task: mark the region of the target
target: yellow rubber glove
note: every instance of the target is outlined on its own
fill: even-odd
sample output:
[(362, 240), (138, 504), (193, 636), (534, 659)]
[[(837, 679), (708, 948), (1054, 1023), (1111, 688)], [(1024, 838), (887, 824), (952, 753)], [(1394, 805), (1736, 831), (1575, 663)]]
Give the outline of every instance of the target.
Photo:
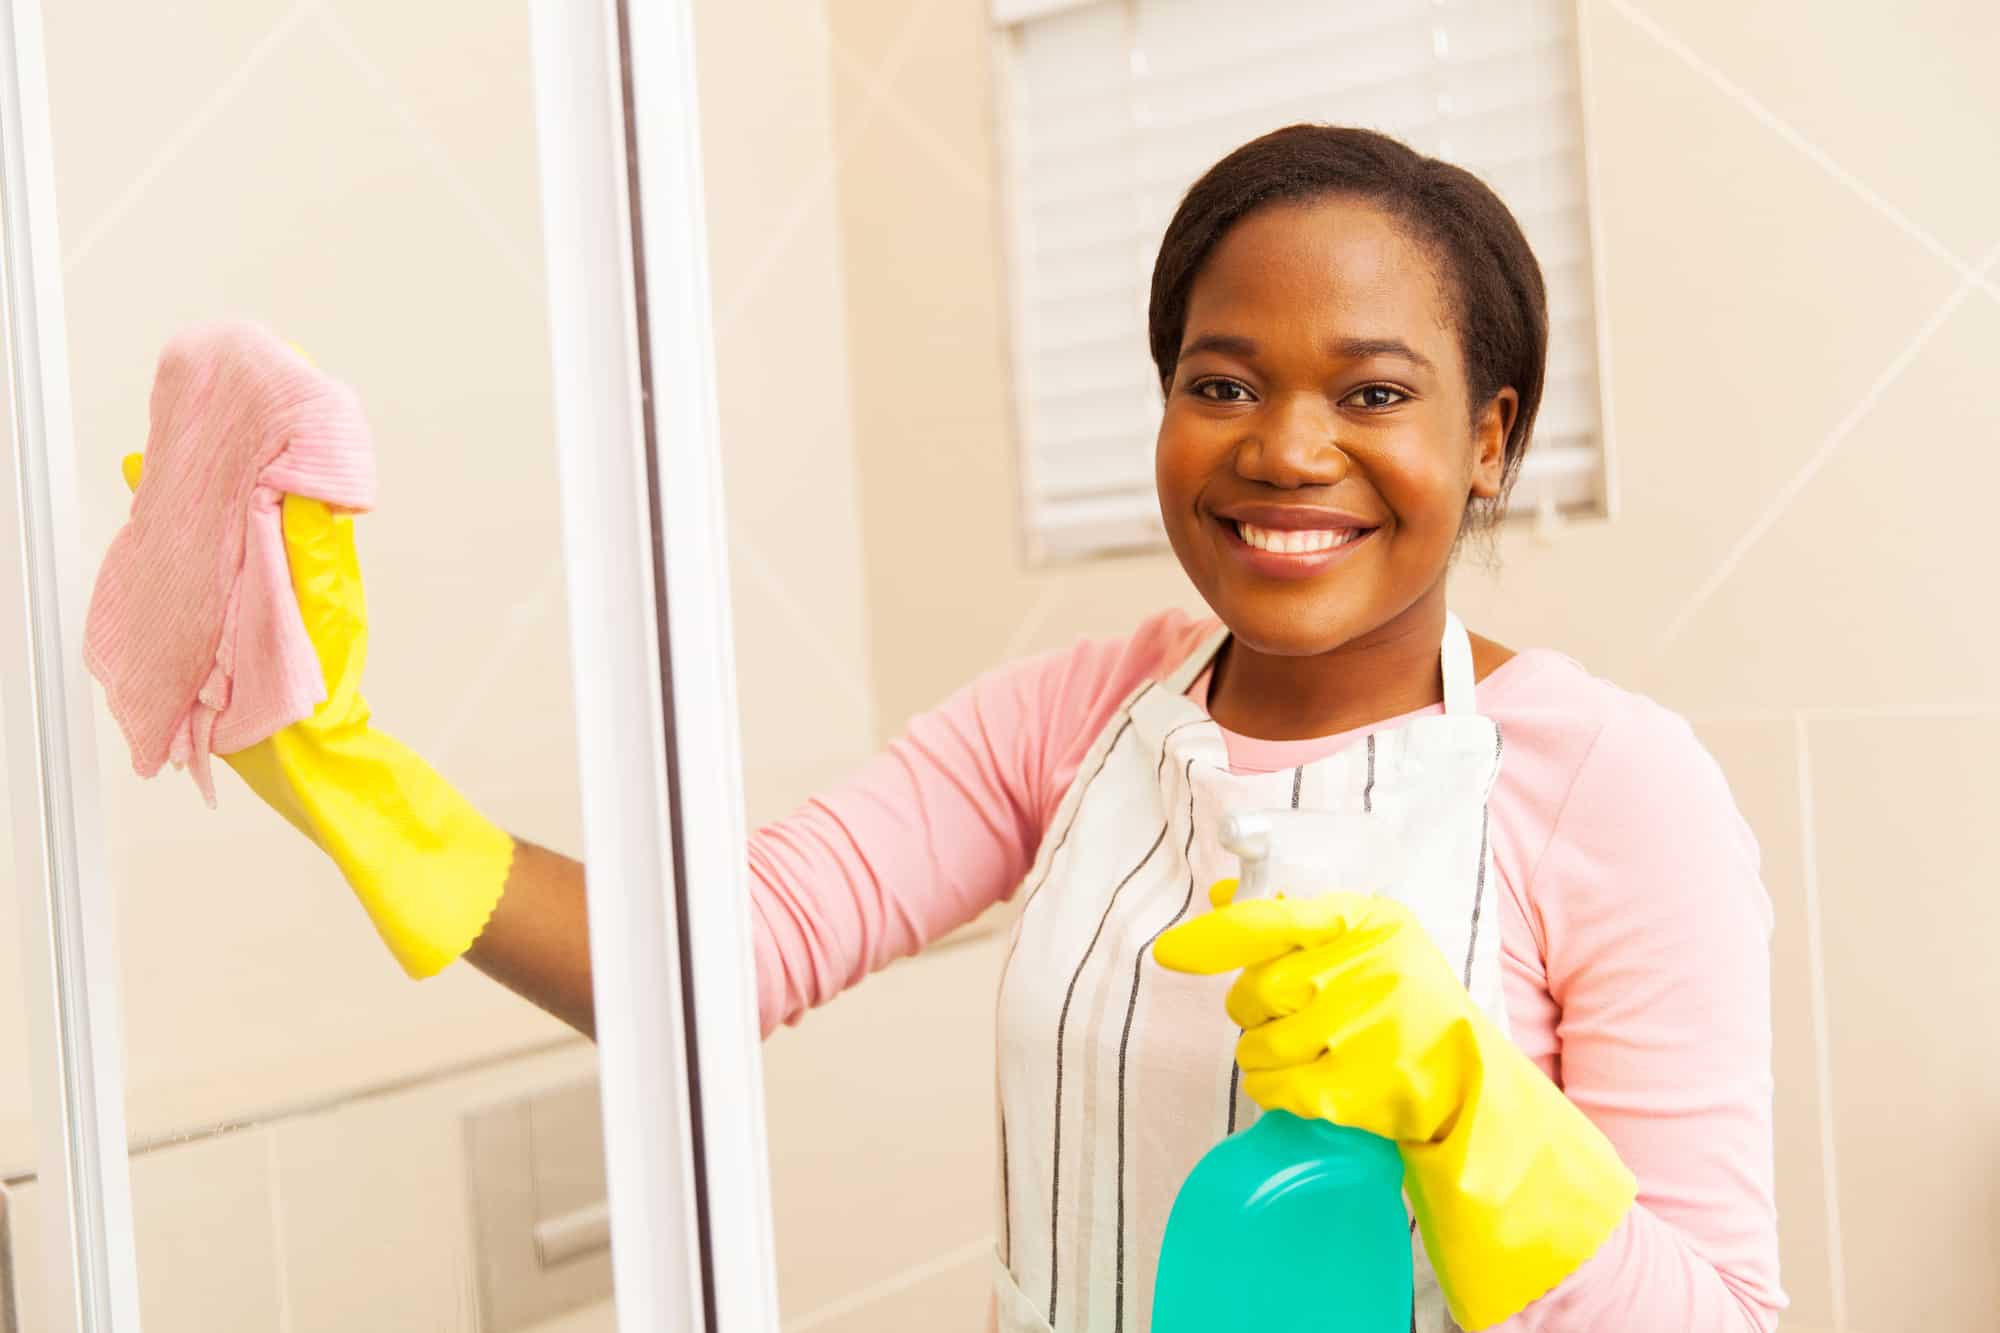
[[(224, 759), (259, 796), (326, 852), (343, 873), (399, 964), (414, 978), (434, 975), (467, 950), (488, 922), (512, 865), (514, 841), (486, 819), (414, 752), (370, 726), (370, 711), (359, 690), (368, 641), (365, 602), (350, 517), (334, 513), (321, 501), (287, 494), (282, 503), (282, 531), (295, 595), (330, 695), (310, 717)], [(136, 453), (123, 460), (124, 480), (136, 491), (143, 463)]]
[(1475, 1006), (1447, 961), (1408, 910), (1391, 900), (1353, 893), (1231, 902), (1237, 882), (1225, 879), (1210, 891), (1216, 909), (1165, 932), (1155, 944), (1155, 959), (1166, 968), (1204, 975), (1244, 969), (1228, 995), (1228, 1014), (1244, 1030), (1237, 1051), (1245, 1092), (1262, 1106), (1369, 1131), (1397, 1142), (1406, 1166), (1405, 1184), (1429, 1257), (1456, 1322), (1472, 1331), (1507, 1320), (1558, 1284), (1597, 1250), (1633, 1204), (1636, 1182), (1603, 1135)]

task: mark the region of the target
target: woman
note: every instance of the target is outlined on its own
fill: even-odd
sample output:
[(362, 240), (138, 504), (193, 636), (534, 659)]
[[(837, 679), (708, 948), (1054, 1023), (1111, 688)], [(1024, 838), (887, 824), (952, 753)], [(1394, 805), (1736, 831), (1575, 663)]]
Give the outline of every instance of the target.
[[(854, 780), (753, 836), (750, 848), (761, 1006), (767, 1031), (1026, 886), (1000, 999), (1002, 1326), (1012, 1329), (1144, 1330), (1167, 1207), (1194, 1160), (1263, 1105), (1369, 1129), (1397, 1140), (1418, 1225), (1418, 1325), (1546, 1330), (1771, 1330), (1781, 1307), (1772, 1185), (1768, 904), (1752, 840), (1717, 769), (1679, 718), (1547, 651), (1517, 652), (1465, 631), (1445, 608), (1446, 573), (1466, 537), (1495, 520), (1528, 446), (1543, 379), (1548, 324), (1539, 267), (1506, 208), (1471, 175), (1367, 131), (1297, 125), (1238, 149), (1193, 186), (1167, 229), (1154, 274), (1149, 335), (1166, 402), (1156, 450), (1161, 510), (1174, 551), (1217, 621), (1156, 614), (1129, 636), (998, 669), (923, 718)], [(232, 760), (252, 785), (333, 854), (406, 967), (422, 976), (460, 956), (585, 1031), (592, 1025), (581, 866), (495, 831), (414, 756), (370, 728), (359, 696), (360, 584), (347, 523), (304, 501), (287, 501), (292, 574), (334, 695), (318, 715)], [(1361, 811), (1394, 836), (1382, 883), (1288, 884), (1289, 897), (1200, 908), (1194, 894), (1230, 871), (1212, 833), (1222, 812), (1269, 805)]]

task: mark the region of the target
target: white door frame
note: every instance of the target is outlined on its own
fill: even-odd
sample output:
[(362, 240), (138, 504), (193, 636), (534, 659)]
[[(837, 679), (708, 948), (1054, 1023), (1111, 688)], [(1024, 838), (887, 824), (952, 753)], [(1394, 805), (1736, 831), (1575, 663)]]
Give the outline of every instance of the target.
[[(778, 1326), (744, 835), (690, 0), (531, 0), (545, 245), (615, 1285), (621, 1327), (717, 1333), (774, 1333)], [(0, 149), (4, 149), (5, 306), (14, 419), (6, 444), (13, 526), (0, 547), (0, 672), (35, 1101), (50, 1333), (138, 1333), (139, 1319), (124, 1109), (118, 980), (94, 758), (92, 688), (81, 662), (84, 584), (39, 0), (0, 0)]]
[(738, 731), (690, 0), (532, 0), (537, 106), (568, 583), (615, 1280), (620, 1324), (630, 1328), (772, 1333), (778, 1328), (754, 972), (750, 945)]
[(5, 315), (13, 418), (6, 442), (10, 528), (0, 534), (0, 726), (5, 738), (32, 1086), (46, 1269), (23, 1277), (46, 1283), (52, 1333), (139, 1329), (124, 1107), (118, 971), (94, 751), (94, 690), (81, 661), (85, 604), (62, 280), (39, 0), (9, 0), (0, 14), (0, 215), (4, 222)]

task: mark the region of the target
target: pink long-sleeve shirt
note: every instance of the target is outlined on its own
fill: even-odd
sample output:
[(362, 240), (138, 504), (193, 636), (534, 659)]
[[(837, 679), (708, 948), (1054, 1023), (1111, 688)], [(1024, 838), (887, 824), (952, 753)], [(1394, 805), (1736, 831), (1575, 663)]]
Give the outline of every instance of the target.
[[(1773, 1178), (1769, 939), (1774, 922), (1754, 840), (1716, 764), (1676, 714), (1593, 676), (1560, 653), (1530, 650), (1510, 659), (1477, 685), (1478, 707), (1503, 729), (1507, 754), (1488, 806), (1499, 881), (1504, 995), (1512, 1038), (1612, 1142), (1639, 1182), (1638, 1202), (1598, 1253), (1554, 1290), (1502, 1327), (1520, 1333), (1772, 1331), (1781, 1307)], [(753, 835), (750, 846), (760, 1006), (767, 1031), (979, 914), (1015, 891), (1094, 737), (1134, 687), (1173, 671), (1214, 626), (1172, 611), (1152, 617), (1127, 639), (1095, 642), (991, 671), (927, 714), (853, 779)], [(1323, 758), (1366, 732), (1276, 743), (1224, 733), (1237, 772), (1272, 772)], [(1205, 701), (1205, 678), (1189, 691)]]

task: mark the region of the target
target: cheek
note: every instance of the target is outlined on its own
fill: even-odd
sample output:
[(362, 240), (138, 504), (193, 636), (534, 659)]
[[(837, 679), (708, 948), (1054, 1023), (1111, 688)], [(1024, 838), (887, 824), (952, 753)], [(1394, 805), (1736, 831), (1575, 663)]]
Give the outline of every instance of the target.
[(1378, 490), (1406, 527), (1420, 529), (1447, 528), (1455, 532), (1471, 485), (1471, 458), (1433, 446), (1385, 451), (1376, 457), (1369, 472)]
[(1156, 443), (1156, 480), (1163, 501), (1184, 503), (1191, 500), (1218, 464), (1218, 452), (1209, 432), (1198, 425), (1176, 420), (1171, 412), (1163, 419)]

